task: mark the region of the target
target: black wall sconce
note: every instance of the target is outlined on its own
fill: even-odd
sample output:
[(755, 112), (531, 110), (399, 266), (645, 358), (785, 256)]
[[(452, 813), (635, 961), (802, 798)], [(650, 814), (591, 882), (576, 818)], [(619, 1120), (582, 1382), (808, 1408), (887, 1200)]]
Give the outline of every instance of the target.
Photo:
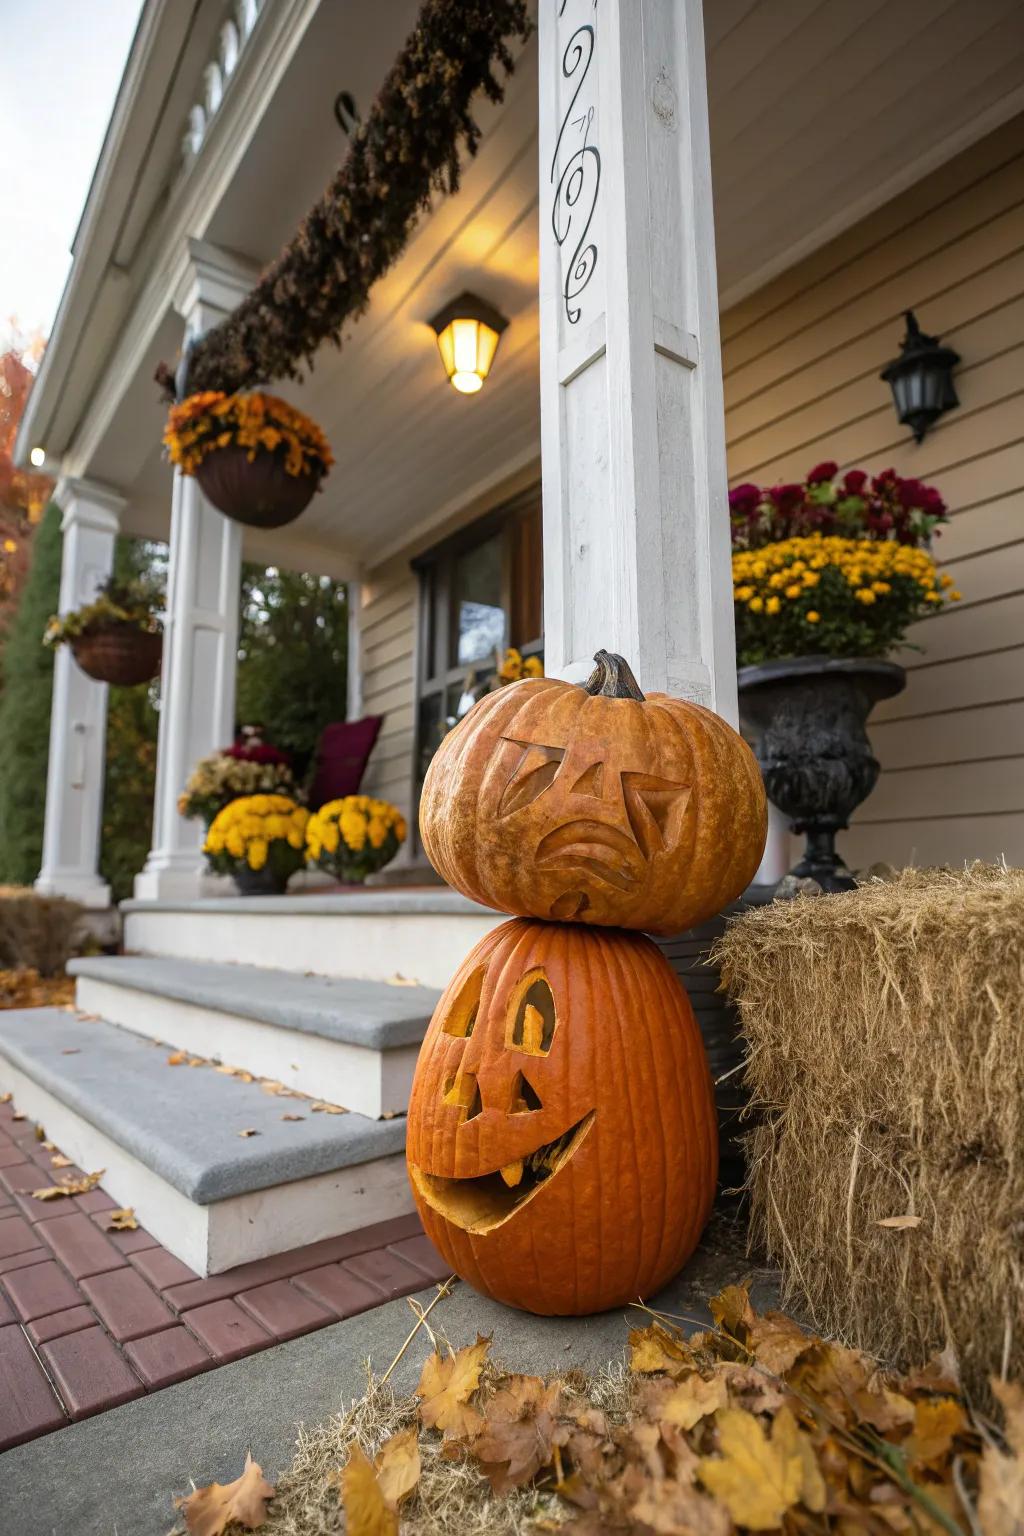
[(900, 356), (889, 363), (880, 375), (891, 387), (899, 421), (911, 428), (915, 440), (920, 443), (931, 425), (945, 412), (958, 406), (959, 402), (952, 380), (952, 370), (961, 360), (953, 349), (941, 345), (940, 338), (927, 335), (921, 331), (913, 311), (908, 309), (905, 313), (907, 332), (901, 343)]

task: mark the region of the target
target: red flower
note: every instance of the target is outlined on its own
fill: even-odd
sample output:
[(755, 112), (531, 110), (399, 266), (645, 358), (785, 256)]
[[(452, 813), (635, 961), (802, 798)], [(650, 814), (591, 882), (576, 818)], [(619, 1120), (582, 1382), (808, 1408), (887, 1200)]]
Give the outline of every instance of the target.
[(868, 473), (862, 470), (849, 470), (844, 477), (843, 486), (846, 494), (852, 496), (862, 494), (868, 479)]
[(801, 506), (804, 500), (804, 486), (794, 483), (776, 485), (769, 490), (768, 496), (782, 514), (791, 513)]
[(734, 515), (742, 517), (750, 517), (755, 513), (761, 500), (761, 491), (759, 487), (751, 483), (744, 483), (730, 490), (729, 497), (730, 512)]
[(807, 478), (808, 484), (812, 485), (832, 480), (836, 474), (838, 469), (837, 463), (833, 461), (824, 461), (809, 472)]

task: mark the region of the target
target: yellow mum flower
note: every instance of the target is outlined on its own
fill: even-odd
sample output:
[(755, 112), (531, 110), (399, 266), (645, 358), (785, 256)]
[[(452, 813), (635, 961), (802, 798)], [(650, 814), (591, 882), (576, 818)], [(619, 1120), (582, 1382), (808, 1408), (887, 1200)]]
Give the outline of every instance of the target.
[(820, 615), (817, 611), (811, 610), (805, 616), (806, 623), (817, 624), (820, 620)]
[(737, 588), (734, 595), (737, 600), (745, 602), (749, 600), (754, 594), (754, 588), (749, 585), (745, 585)]
[(876, 595), (871, 589), (862, 587), (856, 590), (854, 594), (857, 600), (866, 606), (874, 604), (876, 600)]
[(331, 854), (335, 853), (339, 845), (340, 837), (338, 825), (330, 821), (322, 828), (321, 839), (324, 849)]
[(769, 615), (775, 615), (781, 610), (781, 600), (776, 596), (772, 596), (767, 600), (766, 611)]
[(255, 838), (250, 842), (247, 852), (247, 861), (251, 870), (258, 871), (265, 866), (268, 854), (268, 844), (264, 839)]
[(748, 606), (752, 612), (759, 613), (764, 609), (764, 600), (759, 596), (751, 599)]

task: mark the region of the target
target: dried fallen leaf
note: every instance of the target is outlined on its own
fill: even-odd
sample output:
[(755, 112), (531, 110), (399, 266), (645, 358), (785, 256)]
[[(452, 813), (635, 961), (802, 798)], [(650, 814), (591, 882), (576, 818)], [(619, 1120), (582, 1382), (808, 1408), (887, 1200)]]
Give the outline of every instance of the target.
[(49, 1140), (44, 1140), (41, 1145), (44, 1150), (53, 1152), (57, 1150), (54, 1143)]
[(629, 1336), (629, 1370), (638, 1374), (665, 1372), (677, 1377), (694, 1370), (696, 1366), (696, 1360), (692, 1350), (681, 1338), (671, 1333), (656, 1321), (645, 1329), (632, 1329)]
[(921, 1224), (923, 1217), (908, 1213), (880, 1219), (875, 1224), (880, 1227), (897, 1230), (903, 1230), (916, 1228)]
[(396, 973), (391, 977), (387, 979), (387, 984), (400, 987), (415, 987), (420, 984), (414, 979), (404, 977), (401, 973)]
[(245, 1128), (238, 1131), (237, 1135), (242, 1138), (248, 1138), (256, 1136), (261, 1133), (255, 1128)]
[(84, 1194), (96, 1188), (103, 1176), (105, 1170), (99, 1170), (76, 1178), (65, 1178), (54, 1185), (42, 1188), (31, 1192), (33, 1198), (44, 1201)]
[(425, 1361), (416, 1394), (421, 1400), (419, 1412), (421, 1421), (425, 1426), (441, 1429), (448, 1439), (478, 1434), (484, 1428), (484, 1418), (466, 1402), (479, 1386), (480, 1371), (491, 1344), (491, 1337), (478, 1336), (476, 1344), (466, 1346), (444, 1358), (435, 1352)]
[(193, 1068), (207, 1065), (207, 1059), (200, 1056), (196, 1056), (189, 1059), (188, 1062), (189, 1067)]
[(301, 1115), (291, 1114), (286, 1113), (281, 1116), (281, 1120), (292, 1122), (303, 1121), (305, 1117)]
[(263, 1476), (261, 1468), (247, 1452), (245, 1468), (241, 1476), (227, 1485), (216, 1483), (197, 1489), (191, 1495), (173, 1500), (176, 1508), (182, 1511), (189, 1536), (222, 1536), (228, 1525), (233, 1521), (248, 1530), (257, 1530), (267, 1519), (266, 1502), (274, 1496), (275, 1488)]
[(770, 1312), (761, 1316), (751, 1317), (747, 1325), (747, 1343), (758, 1362), (775, 1375), (785, 1375), (800, 1356), (813, 1347), (817, 1341), (790, 1318), (778, 1312)]
[(273, 1080), (261, 1080), (260, 1085), (263, 1092), (270, 1094), (279, 1094), (283, 1092), (285, 1085), (279, 1081)]
[(13, 1096), (12, 1092), (8, 1091), (0, 1095), (0, 1103), (11, 1103)]
[(64, 1168), (72, 1166), (72, 1160), (61, 1153), (55, 1153), (50, 1157), (51, 1166), (58, 1168)]
[(471, 1448), (496, 1494), (503, 1495), (531, 1480), (539, 1470), (551, 1464), (555, 1447), (564, 1444), (569, 1436), (568, 1428), (557, 1422), (561, 1395), (561, 1383), (557, 1380), (549, 1384), (539, 1377), (515, 1375), (508, 1378), (487, 1404), (486, 1428), (473, 1442)]
[(18, 1122), (23, 1121), (27, 1118), (25, 1112), (14, 1112), (11, 1117), (13, 1121)]
[(1005, 1435), (1009, 1450), (1006, 1454), (991, 1440), (985, 1446), (980, 1465), (978, 1510), (979, 1528), (988, 1536), (1020, 1536), (1024, 1529), (1024, 1388), (1018, 1383), (993, 1380), (992, 1389), (1003, 1408), (1005, 1420)]
[(784, 1516), (800, 1499), (805, 1477), (804, 1459), (786, 1427), (780, 1434), (779, 1423), (789, 1411), (783, 1408), (776, 1417), (771, 1441), (758, 1420), (744, 1410), (724, 1409), (716, 1419), (721, 1456), (702, 1458), (698, 1474), (705, 1488), (724, 1504), (735, 1522), (756, 1531), (778, 1529)]
[(37, 1141), (42, 1143), (46, 1141), (46, 1133), (44, 1127), (40, 1124), (37, 1123), (35, 1127), (34, 1134)]
[(347, 1536), (398, 1536), (398, 1517), (386, 1501), (373, 1467), (357, 1443), (353, 1443), (349, 1458), (340, 1479), (345, 1515)]
[(183, 1051), (177, 1051), (168, 1056), (165, 1063), (170, 1066), (177, 1066), (186, 1063), (188, 1059), (187, 1053)]
[(949, 1453), (955, 1436), (967, 1429), (967, 1421), (962, 1406), (952, 1398), (920, 1399), (915, 1405), (914, 1429), (901, 1447), (908, 1462), (912, 1464), (932, 1463), (943, 1460)]
[(414, 1425), (391, 1436), (379, 1449), (374, 1459), (374, 1468), (379, 1487), (388, 1505), (394, 1509), (414, 1490), (420, 1477), (421, 1463), (417, 1429)]
[(120, 1231), (131, 1231), (139, 1229), (139, 1223), (135, 1216), (133, 1208), (128, 1207), (114, 1209), (106, 1213), (105, 1225), (107, 1230)]
[(681, 1430), (689, 1431), (703, 1418), (729, 1405), (727, 1381), (723, 1374), (717, 1372), (707, 1380), (695, 1372), (677, 1383), (658, 1405), (656, 1415), (659, 1422), (665, 1422)]
[(348, 1113), (348, 1110), (344, 1107), (323, 1102), (314, 1102), (311, 1106), (311, 1112), (321, 1112), (333, 1115), (338, 1115)]

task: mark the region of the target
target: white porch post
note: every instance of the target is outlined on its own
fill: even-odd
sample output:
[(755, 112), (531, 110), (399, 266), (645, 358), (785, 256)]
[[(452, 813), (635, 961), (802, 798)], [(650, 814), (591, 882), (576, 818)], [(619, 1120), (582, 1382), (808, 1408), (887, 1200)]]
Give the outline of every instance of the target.
[[(57, 649), (54, 667), (42, 867), (34, 885), (41, 893), (67, 896), (93, 909), (109, 906), (110, 890), (97, 871), (105, 769), (107, 685), (91, 680), (75, 663), (69, 646)], [(59, 607), (62, 614), (88, 603), (111, 572), (123, 499), (107, 488), (85, 480), (64, 479), (54, 494), (63, 511), (63, 541)]]
[[(201, 825), (181, 818), (176, 804), (194, 762), (233, 740), (241, 544), (241, 527), (218, 512), (204, 499), (194, 478), (174, 473), (170, 549), (152, 848), (143, 871), (135, 879), (137, 899), (194, 898), (200, 894), (203, 870)], [(186, 337), (200, 334), (222, 319), (248, 291), (256, 275), (247, 263), (194, 239), (173, 303), (185, 321)]]
[(735, 724), (737, 710), (722, 386), (701, 0), (540, 0), (539, 63), (540, 126), (541, 354), (546, 666), (549, 673), (581, 678), (599, 646), (626, 656), (645, 691), (660, 690), (706, 703)]

